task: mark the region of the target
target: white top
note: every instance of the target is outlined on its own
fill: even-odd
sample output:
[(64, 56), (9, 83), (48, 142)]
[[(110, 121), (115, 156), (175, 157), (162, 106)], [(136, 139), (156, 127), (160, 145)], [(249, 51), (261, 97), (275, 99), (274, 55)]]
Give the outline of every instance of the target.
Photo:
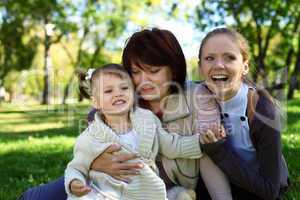
[(241, 115), (241, 116), (245, 115), (245, 113), (247, 108), (247, 104), (248, 98), (247, 100), (248, 90), (248, 85), (244, 83), (242, 83), (237, 93), (231, 98), (225, 101), (221, 101), (219, 102), (223, 113), (233, 114), (237, 115)]
[(230, 99), (226, 101), (221, 101), (219, 102), (222, 112), (224, 124), (228, 138), (235, 151), (236, 151), (247, 164), (251, 164), (255, 167), (257, 164), (256, 151), (250, 137), (250, 130), (246, 114), (248, 98), (248, 94), (249, 86), (243, 82), (236, 95)]
[(118, 134), (118, 135), (123, 143), (127, 145), (133, 149), (131, 150), (133, 150), (137, 151), (139, 142), (139, 136), (132, 128), (130, 131), (124, 134)]

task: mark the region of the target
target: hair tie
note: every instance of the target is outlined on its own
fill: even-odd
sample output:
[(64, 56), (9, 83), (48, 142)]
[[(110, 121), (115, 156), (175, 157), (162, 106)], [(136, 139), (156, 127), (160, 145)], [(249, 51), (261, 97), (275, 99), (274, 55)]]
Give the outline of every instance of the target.
[(89, 68), (86, 74), (85, 79), (86, 80), (91, 80), (92, 75), (95, 70), (94, 68)]

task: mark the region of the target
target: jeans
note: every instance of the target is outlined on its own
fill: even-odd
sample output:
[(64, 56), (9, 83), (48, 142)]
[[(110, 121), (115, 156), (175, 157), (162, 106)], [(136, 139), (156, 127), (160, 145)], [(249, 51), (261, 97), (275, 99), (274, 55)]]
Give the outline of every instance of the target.
[(18, 200), (65, 200), (67, 199), (67, 195), (65, 191), (64, 182), (64, 177), (60, 177), (60, 178), (52, 182), (42, 185), (34, 187), (29, 189), (24, 193), (20, 196)]

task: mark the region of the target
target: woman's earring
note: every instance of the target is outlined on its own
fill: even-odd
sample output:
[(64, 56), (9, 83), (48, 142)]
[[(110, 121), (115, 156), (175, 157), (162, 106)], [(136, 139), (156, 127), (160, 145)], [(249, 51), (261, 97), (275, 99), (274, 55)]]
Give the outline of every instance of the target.
[[(245, 64), (244, 66), (245, 70), (249, 71), (248, 70), (248, 64)], [(246, 74), (247, 76), (247, 72), (245, 71), (241, 74), (245, 76)]]

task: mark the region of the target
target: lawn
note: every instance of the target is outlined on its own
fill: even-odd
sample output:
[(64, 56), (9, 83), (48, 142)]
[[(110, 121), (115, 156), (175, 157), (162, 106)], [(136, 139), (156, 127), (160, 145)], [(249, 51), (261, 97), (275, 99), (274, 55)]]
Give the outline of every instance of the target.
[[(71, 159), (72, 151), (72, 146), (75, 138), (85, 126), (86, 122), (85, 118), (88, 111), (88, 106), (83, 104), (62, 106), (63, 105), (53, 106), (16, 106), (9, 104), (2, 104), (0, 107), (0, 171), (1, 176), (0, 181), (0, 200), (15, 200), (26, 188), (48, 182), (62, 175), (67, 162)], [(284, 154), (288, 163), (292, 185), (287, 195), (286, 199), (300, 199), (300, 100), (296, 100), (288, 102), (288, 122), (282, 136)]]

